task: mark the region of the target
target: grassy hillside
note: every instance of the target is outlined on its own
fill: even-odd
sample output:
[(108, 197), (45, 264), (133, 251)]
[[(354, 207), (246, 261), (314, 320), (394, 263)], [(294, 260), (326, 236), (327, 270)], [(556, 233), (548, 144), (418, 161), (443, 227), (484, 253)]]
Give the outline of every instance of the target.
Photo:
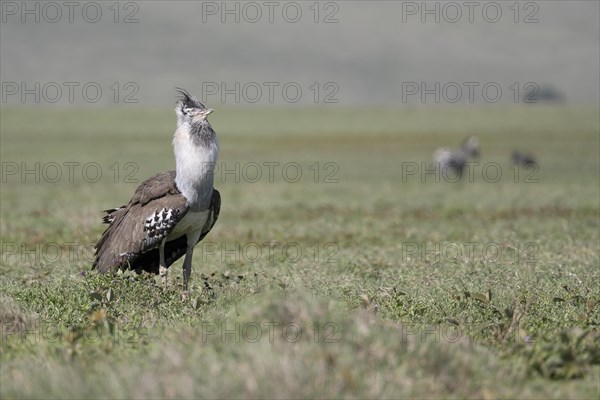
[[(181, 260), (171, 268), (169, 285), (163, 288), (155, 277), (128, 273), (102, 277), (91, 271), (91, 248), (103, 230), (100, 211), (126, 202), (137, 185), (151, 174), (175, 167), (170, 142), (175, 117), (170, 110), (58, 110), (4, 108), (1, 117), (1, 298), (0, 394), (3, 398), (256, 397), (429, 397), (598, 398), (600, 366), (599, 213), (599, 124), (596, 109), (526, 107), (521, 108), (337, 109), (220, 109), (210, 118), (222, 144), (215, 185), (223, 196), (222, 214), (215, 228), (195, 251), (190, 296), (181, 298)], [(457, 146), (468, 134), (480, 137), (481, 155), (467, 179), (453, 184), (426, 172), (433, 152), (438, 146)], [(513, 148), (534, 152), (539, 168), (533, 171), (514, 168), (508, 159)]]

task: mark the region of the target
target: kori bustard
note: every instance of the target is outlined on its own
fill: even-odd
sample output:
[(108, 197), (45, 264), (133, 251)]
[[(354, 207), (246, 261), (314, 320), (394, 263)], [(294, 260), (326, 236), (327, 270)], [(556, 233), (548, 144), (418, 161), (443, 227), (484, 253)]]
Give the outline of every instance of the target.
[(180, 96), (176, 105), (177, 125), (173, 139), (176, 170), (158, 174), (144, 181), (137, 189), (127, 205), (107, 210), (103, 220), (108, 226), (97, 243), (93, 267), (102, 273), (119, 269), (131, 269), (159, 274), (166, 284), (168, 267), (185, 254), (183, 265), (183, 284), (186, 291), (190, 278), (194, 246), (210, 232), (219, 217), (221, 201), (220, 194), (214, 187), (214, 170), (219, 148), (216, 134), (206, 117), (214, 110), (207, 108), (197, 99), (184, 90), (178, 89)]

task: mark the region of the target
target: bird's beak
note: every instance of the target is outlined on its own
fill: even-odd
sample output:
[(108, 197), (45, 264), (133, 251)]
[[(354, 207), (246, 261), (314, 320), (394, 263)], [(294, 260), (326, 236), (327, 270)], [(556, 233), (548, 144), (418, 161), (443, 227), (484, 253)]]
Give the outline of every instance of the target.
[(199, 120), (207, 118), (209, 114), (210, 114), (215, 111), (212, 109), (200, 109), (202, 110), (197, 110), (194, 116), (194, 118), (201, 119)]

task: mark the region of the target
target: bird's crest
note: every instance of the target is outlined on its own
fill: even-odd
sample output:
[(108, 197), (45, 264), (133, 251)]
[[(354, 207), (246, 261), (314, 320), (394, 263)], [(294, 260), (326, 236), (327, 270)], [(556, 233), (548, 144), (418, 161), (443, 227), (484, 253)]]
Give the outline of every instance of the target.
[(183, 108), (191, 108), (206, 109), (206, 107), (196, 98), (192, 96), (189, 92), (184, 89), (176, 87), (175, 88), (179, 95), (177, 99), (177, 106)]

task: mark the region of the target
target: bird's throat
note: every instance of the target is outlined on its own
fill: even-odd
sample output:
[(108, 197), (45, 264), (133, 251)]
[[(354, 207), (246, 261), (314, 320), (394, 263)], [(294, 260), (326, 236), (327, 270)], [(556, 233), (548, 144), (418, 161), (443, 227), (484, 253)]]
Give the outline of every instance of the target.
[(189, 126), (182, 126), (177, 129), (174, 136), (173, 143), (176, 165), (176, 177), (175, 179), (177, 187), (188, 201), (188, 204), (194, 212), (205, 209), (209, 207), (212, 196), (214, 181), (214, 174), (218, 153), (218, 144), (213, 132), (212, 138), (204, 138), (200, 139), (196, 137), (197, 132), (192, 132)]

